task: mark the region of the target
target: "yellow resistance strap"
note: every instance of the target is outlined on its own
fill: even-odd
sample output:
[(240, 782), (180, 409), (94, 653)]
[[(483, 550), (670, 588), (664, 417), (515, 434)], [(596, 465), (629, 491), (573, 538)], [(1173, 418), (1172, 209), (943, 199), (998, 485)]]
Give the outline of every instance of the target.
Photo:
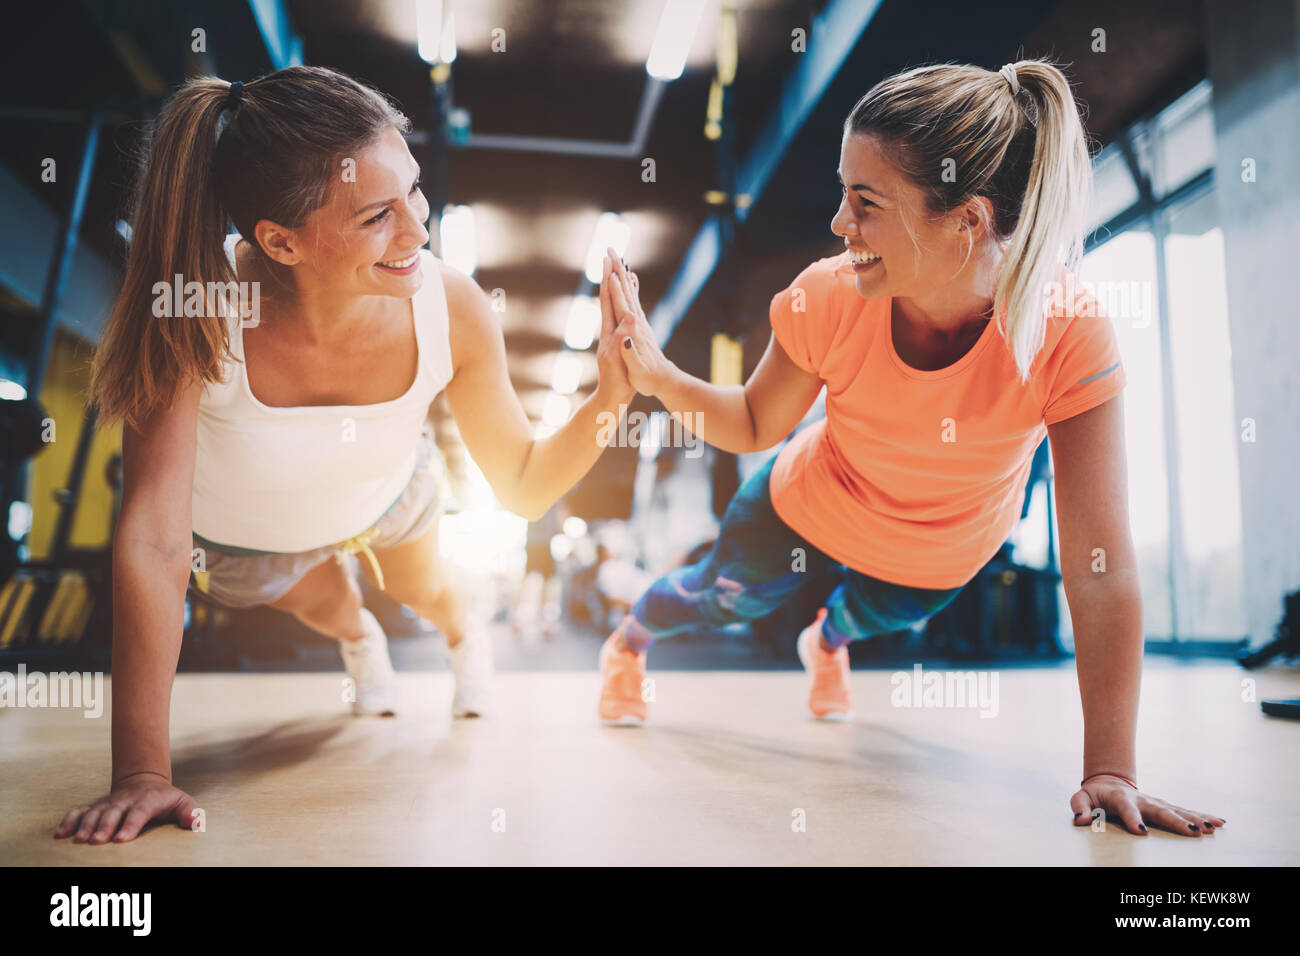
[(370, 540), (379, 534), (378, 526), (374, 526), (369, 529), (339, 544), (335, 559), (342, 563), (346, 555), (360, 553), (364, 555), (368, 561), (380, 590), (385, 589), (382, 571), (375, 555), (369, 545)]

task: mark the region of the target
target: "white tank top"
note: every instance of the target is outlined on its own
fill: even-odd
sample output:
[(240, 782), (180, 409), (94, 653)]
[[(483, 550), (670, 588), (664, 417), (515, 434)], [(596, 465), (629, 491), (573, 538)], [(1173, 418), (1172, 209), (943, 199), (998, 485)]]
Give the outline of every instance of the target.
[[(192, 516), (194, 533), (214, 543), (271, 552), (300, 552), (339, 543), (369, 529), (399, 497), (414, 473), (419, 438), (432, 401), (452, 378), (448, 310), (437, 259), (429, 251), (421, 250), (424, 283), (411, 301), (419, 356), (416, 379), (404, 396), (370, 405), (267, 407), (252, 395), (247, 378), (239, 316), (229, 319), (231, 350), (239, 361), (223, 367), (223, 382), (207, 384), (199, 402)], [(224, 246), (233, 266), (237, 236), (229, 236)]]

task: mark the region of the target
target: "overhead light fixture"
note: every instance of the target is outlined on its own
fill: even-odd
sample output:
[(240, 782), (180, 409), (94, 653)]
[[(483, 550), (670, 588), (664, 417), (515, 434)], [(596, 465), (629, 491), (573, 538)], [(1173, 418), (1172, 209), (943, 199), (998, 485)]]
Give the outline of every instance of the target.
[(549, 543), (549, 548), (552, 558), (557, 562), (563, 563), (571, 554), (573, 550), (573, 540), (564, 534), (557, 534), (552, 536)]
[(601, 314), (599, 302), (595, 297), (588, 295), (576, 295), (573, 300), (570, 309), (564, 336), (565, 345), (577, 351), (584, 351), (590, 348), (600, 328)]
[(599, 283), (603, 276), (603, 261), (607, 249), (612, 247), (620, 257), (625, 256), (631, 230), (629, 225), (617, 214), (610, 212), (603, 212), (598, 218), (595, 230), (587, 253), (585, 265), (585, 275), (592, 283)]
[(551, 386), (556, 393), (563, 395), (570, 395), (576, 392), (581, 379), (582, 369), (582, 363), (574, 352), (565, 351), (557, 354), (553, 370)]
[(571, 409), (571, 403), (568, 397), (551, 391), (547, 396), (543, 405), (542, 422), (558, 429), (568, 421)]
[(27, 389), (17, 382), (7, 379), (0, 378), (0, 399), (19, 401), (23, 400), (27, 398)]
[(449, 64), (455, 61), (457, 54), (457, 48), (455, 30), (455, 19), (454, 10), (449, 10), (444, 21), (439, 49), (439, 56), (442, 62)]
[(30, 532), (33, 522), (33, 509), (27, 501), (16, 500), (10, 503), (7, 526), (8, 534), (13, 541), (20, 541)]
[(473, 210), (468, 205), (453, 205), (445, 208), (439, 226), (442, 259), (449, 265), (467, 275), (473, 276), (477, 266), (476, 231)]
[(682, 73), (697, 31), (704, 7), (704, 0), (667, 0), (646, 63), (646, 69), (650, 76), (663, 81), (670, 81), (679, 77)]
[(444, 17), (444, 3), (440, 0), (417, 0), (416, 6), (417, 22), (417, 46), (419, 56), (429, 64), (453, 62), (456, 57), (456, 45), (454, 23), (454, 11), (447, 9)]

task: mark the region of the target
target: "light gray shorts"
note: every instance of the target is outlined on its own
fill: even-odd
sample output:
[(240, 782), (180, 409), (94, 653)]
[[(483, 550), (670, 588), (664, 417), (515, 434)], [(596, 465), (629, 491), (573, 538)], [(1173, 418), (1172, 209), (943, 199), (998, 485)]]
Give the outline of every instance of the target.
[[(271, 603), (281, 598), (308, 572), (324, 561), (334, 559), (340, 552), (339, 543), (297, 553), (278, 553), (239, 548), (211, 542), (194, 534), (194, 549), (201, 549), (204, 572), (194, 571), (193, 576), (198, 589), (224, 606), (242, 608)], [(394, 547), (421, 537), (439, 520), (449, 499), (449, 491), (444, 465), (434, 440), (432, 427), (426, 424), (420, 438), (415, 469), (412, 478), (399, 497), (374, 524), (377, 533), (367, 542), (372, 550)]]

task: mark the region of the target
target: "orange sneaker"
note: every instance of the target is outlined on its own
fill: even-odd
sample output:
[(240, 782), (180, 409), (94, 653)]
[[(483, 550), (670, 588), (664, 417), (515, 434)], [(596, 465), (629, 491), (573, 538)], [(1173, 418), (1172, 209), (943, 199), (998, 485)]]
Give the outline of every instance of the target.
[(808, 702), (813, 714), (822, 720), (845, 721), (853, 716), (852, 693), (849, 678), (850, 670), (847, 646), (831, 652), (821, 649), (822, 627), (827, 612), (824, 608), (819, 611), (816, 620), (802, 631), (796, 644), (800, 660), (812, 680)]
[(642, 687), (646, 672), (646, 654), (616, 649), (615, 644), (623, 629), (621, 624), (602, 646), (599, 658), (602, 686), (599, 704), (599, 713), (602, 720), (613, 723), (629, 723), (644, 722), (648, 715), (648, 707), (642, 695)]

